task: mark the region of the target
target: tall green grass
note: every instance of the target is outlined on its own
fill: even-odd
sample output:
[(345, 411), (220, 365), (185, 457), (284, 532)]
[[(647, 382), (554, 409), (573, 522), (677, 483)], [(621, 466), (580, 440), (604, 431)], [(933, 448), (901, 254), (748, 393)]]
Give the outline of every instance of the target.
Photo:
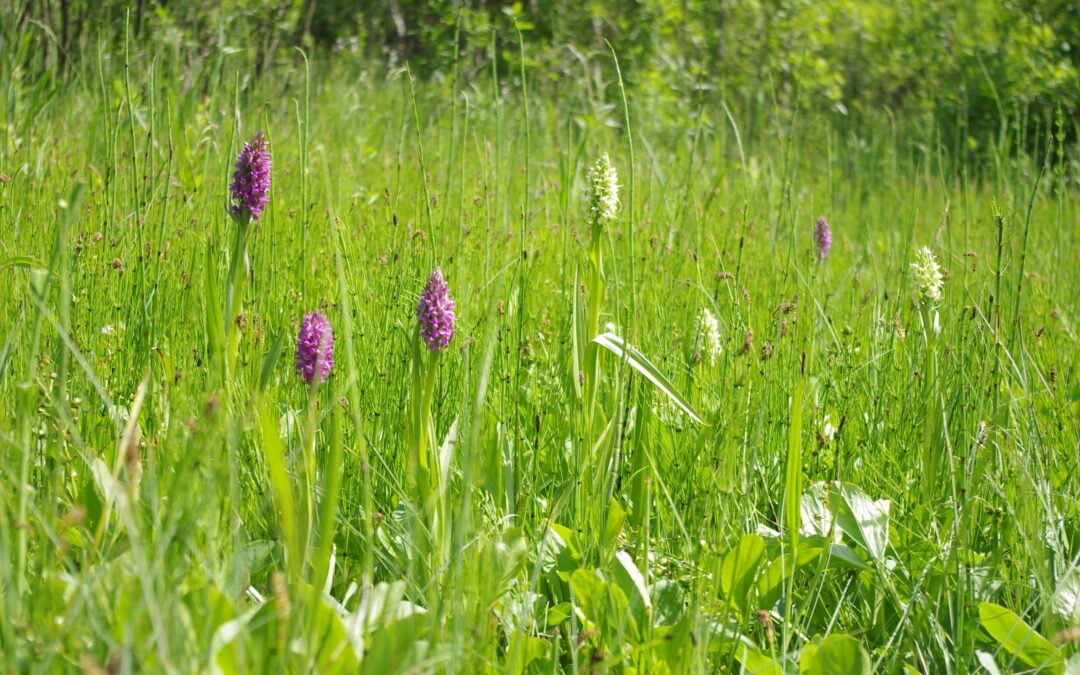
[[(1001, 144), (975, 160), (909, 128), (856, 137), (833, 121), (779, 108), (751, 120), (711, 96), (674, 100), (655, 91), (622, 91), (614, 58), (578, 74), (596, 86), (556, 88), (527, 68), (509, 80), (493, 71), (422, 83), (405, 71), (375, 74), (341, 64), (283, 64), (254, 80), (241, 54), (220, 53), (193, 68), (132, 44), (129, 67), (104, 56), (58, 89), (6, 70), (0, 150), (0, 411), (0, 663), (6, 672), (172, 672), (561, 672), (891, 672), (1062, 671), (1073, 646), (1046, 640), (1080, 622), (1077, 527), (1079, 214), (1073, 152), (1050, 134), (1036, 157), (1016, 153), (1004, 118)], [(436, 263), (445, 271), (459, 310), (458, 335), (439, 363), (433, 406), (439, 445), (452, 454), (448, 487), (449, 556), (428, 557), (409, 485), (407, 423), (414, 310), (423, 281)], [(225, 386), (217, 359), (234, 226), (225, 213), (229, 169), (242, 140), (265, 128), (274, 156), (272, 203), (250, 234), (236, 368)], [(621, 217), (604, 235), (601, 331), (595, 413), (585, 414), (581, 384), (591, 244), (583, 199), (586, 168), (608, 151), (623, 181)], [(337, 368), (312, 401), (292, 367), (291, 345), (304, 312), (317, 308), (329, 315), (338, 337)], [(948, 270), (937, 335), (917, 306), (909, 264), (925, 244)], [(724, 351), (714, 363), (702, 358), (697, 316), (704, 307), (719, 317)], [(810, 234), (819, 214), (830, 219), (835, 244), (820, 264)], [(306, 434), (313, 434), (318, 472), (308, 485), (301, 465)], [(697, 424), (672, 397), (703, 417)]]

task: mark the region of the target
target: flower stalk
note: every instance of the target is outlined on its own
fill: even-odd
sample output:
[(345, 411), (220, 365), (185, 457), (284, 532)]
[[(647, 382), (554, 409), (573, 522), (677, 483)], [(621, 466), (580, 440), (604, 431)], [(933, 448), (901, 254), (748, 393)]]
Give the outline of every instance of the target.
[(230, 263), (224, 305), (224, 334), (226, 338), (225, 380), (230, 383), (235, 375), (235, 368), (239, 346), (240, 334), (236, 322), (241, 313), (244, 281), (250, 276), (250, 262), (247, 250), (247, 244), (251, 223), (258, 221), (269, 200), (272, 162), (263, 133), (259, 131), (246, 143), (238, 155), (230, 186), (232, 204), (228, 212), (237, 226)]
[(598, 347), (592, 340), (599, 335), (601, 307), (605, 293), (605, 279), (603, 269), (603, 241), (605, 232), (616, 221), (619, 206), (617, 173), (608, 156), (605, 152), (598, 159), (588, 173), (588, 217), (591, 233), (591, 245), (589, 255), (591, 275), (588, 287), (589, 297), (586, 324), (586, 337), (588, 341), (585, 356), (585, 405), (587, 426), (591, 426), (595, 408), (597, 387), (599, 378)]
[(415, 494), (421, 512), (431, 555), (430, 568), (434, 571), (440, 569), (448, 554), (449, 539), (447, 535), (445, 463), (440, 455), (433, 413), (433, 408), (440, 357), (452, 340), (456, 327), (455, 303), (450, 296), (449, 289), (441, 270), (438, 266), (429, 277), (416, 309), (417, 325), (412, 342), (412, 358), (408, 439), (410, 452), (409, 463), (414, 482)]
[(334, 341), (332, 327), (327, 318), (319, 310), (306, 314), (299, 330), (294, 361), (298, 375), (307, 385), (307, 403), (301, 459), (302, 463), (302, 482), (300, 489), (301, 514), (305, 517), (300, 524), (303, 560), (298, 561), (301, 570), (307, 569), (316, 525), (316, 500), (317, 466), (316, 439), (317, 433), (318, 389), (326, 380), (333, 366), (333, 347)]
[[(600, 156), (587, 173), (586, 202), (586, 217), (591, 236), (588, 258), (590, 269), (587, 287), (588, 299), (584, 321), (584, 346), (580, 373), (572, 373), (575, 378), (580, 377), (583, 384), (581, 414), (577, 419), (579, 440), (574, 446), (575, 471), (582, 478), (577, 482), (574, 497), (575, 509), (588, 530), (585, 542), (600, 542), (607, 511), (606, 491), (603, 487), (603, 469), (606, 463), (598, 456), (606, 452), (606, 445), (597, 442), (603, 437), (602, 424), (598, 422), (597, 404), (601, 373), (598, 344), (594, 341), (601, 333), (601, 312), (606, 290), (603, 260), (603, 251), (606, 235), (617, 219), (619, 207), (617, 172), (605, 152)], [(587, 555), (594, 553), (591, 547)]]
[[(937, 378), (938, 362), (938, 345), (940, 334), (940, 320), (938, 307), (943, 299), (944, 275), (940, 266), (930, 248), (924, 246), (916, 252), (916, 260), (912, 265), (917, 286), (916, 297), (922, 330), (925, 353), (925, 386), (927, 406), (923, 448), (923, 496), (928, 502), (935, 498), (939, 487), (945, 446), (943, 442), (943, 423), (944, 407)], [(955, 478), (953, 463), (949, 456), (949, 472), (951, 480)]]

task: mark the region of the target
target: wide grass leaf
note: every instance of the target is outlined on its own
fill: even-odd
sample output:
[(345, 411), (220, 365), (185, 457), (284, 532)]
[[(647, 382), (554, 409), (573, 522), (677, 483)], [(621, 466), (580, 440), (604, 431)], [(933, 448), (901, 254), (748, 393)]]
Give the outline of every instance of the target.
[(31, 256), (20, 255), (9, 257), (0, 262), (0, 270), (11, 268), (44, 268), (45, 266), (42, 262)]
[(644, 577), (631, 556), (625, 551), (618, 551), (615, 555), (615, 561), (612, 566), (612, 579), (627, 597), (631, 611), (635, 617), (639, 626), (645, 626), (651, 622), (652, 602), (648, 587)]
[(979, 614), (980, 624), (1005, 650), (1014, 655), (1026, 664), (1037, 669), (1042, 668), (1051, 673), (1062, 673), (1064, 669), (1064, 658), (1057, 648), (1010, 610), (994, 603), (982, 602), (979, 606)]
[(837, 483), (835, 496), (840, 500), (834, 507), (838, 524), (844, 532), (862, 546), (879, 565), (884, 563), (888, 537), (890, 510), (890, 502), (886, 500), (873, 500), (858, 487)]
[(671, 383), (642, 353), (632, 346), (628, 345), (623, 339), (614, 333), (608, 332), (594, 337), (594, 342), (610, 351), (620, 358), (625, 358), (628, 364), (641, 374), (680, 408), (694, 421), (703, 426), (710, 426), (694, 410), (686, 399), (675, 388)]
[(759, 649), (743, 642), (736, 651), (736, 658), (742, 664), (744, 672), (756, 675), (783, 675), (784, 669), (781, 663), (771, 658)]
[(742, 609), (750, 609), (747, 605), (749, 590), (757, 575), (766, 547), (764, 539), (758, 534), (744, 534), (735, 548), (728, 552), (721, 562), (720, 577), (722, 589), (730, 601)]
[(847, 635), (835, 634), (818, 641), (813, 641), (803, 648), (799, 662), (799, 672), (804, 675), (834, 675), (842, 673), (846, 675), (869, 675), (872, 671), (869, 655), (857, 639)]
[(1052, 604), (1055, 611), (1063, 620), (1075, 624), (1080, 623), (1080, 569), (1073, 569), (1062, 577), (1059, 581), (1052, 600)]

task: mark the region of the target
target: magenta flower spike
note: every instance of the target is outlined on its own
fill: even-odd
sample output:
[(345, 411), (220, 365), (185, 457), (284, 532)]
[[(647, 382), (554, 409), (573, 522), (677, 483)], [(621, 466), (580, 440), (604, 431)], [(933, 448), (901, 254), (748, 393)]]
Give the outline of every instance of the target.
[(828, 254), (832, 244), (832, 238), (830, 229), (828, 223), (824, 217), (819, 217), (814, 230), (814, 239), (818, 249), (820, 261), (824, 261)]
[(317, 311), (306, 315), (299, 331), (295, 360), (295, 364), (300, 377), (307, 383), (315, 382), (320, 383), (325, 380), (334, 364), (333, 357), (333, 339), (332, 328), (326, 317)]
[(230, 190), (233, 202), (232, 211), (233, 217), (242, 222), (257, 221), (269, 201), (272, 163), (263, 133), (260, 131), (254, 135), (250, 141), (244, 144), (242, 151), (238, 154)]
[(431, 274), (421, 295), (417, 308), (417, 317), (421, 336), (431, 351), (440, 351), (446, 348), (454, 335), (456, 321), (454, 301), (450, 297), (448, 287), (440, 268), (436, 267)]

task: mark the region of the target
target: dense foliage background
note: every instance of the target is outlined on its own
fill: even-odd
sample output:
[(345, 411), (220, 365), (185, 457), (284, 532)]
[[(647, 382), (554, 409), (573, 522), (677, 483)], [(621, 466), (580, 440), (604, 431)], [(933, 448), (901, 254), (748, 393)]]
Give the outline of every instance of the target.
[(28, 41), (9, 64), (23, 66), (22, 77), (35, 77), (55, 65), (63, 73), (93, 59), (100, 50), (122, 47), (126, 20), (135, 39), (151, 39), (169, 47), (170, 58), (186, 61), (212, 59), (223, 50), (243, 50), (255, 73), (296, 60), (298, 46), (319, 57), (343, 53), (361, 70), (392, 68), (408, 61), (416, 73), (433, 78), (455, 77), (452, 68), (473, 72), (487, 68), (492, 56), (503, 72), (516, 72), (519, 64), (515, 23), (529, 44), (528, 62), (539, 81), (552, 88), (581, 86), (573, 66), (607, 50), (605, 41), (618, 46), (628, 86), (664, 92), (687, 110), (699, 92), (766, 109), (776, 106), (828, 111), (855, 126), (885, 124), (881, 111), (905, 125), (933, 125), (953, 142), (975, 145), (996, 139), (1006, 118), (1018, 118), (1031, 130), (1044, 129), (1057, 109), (1072, 117), (1080, 107), (1080, 12), (1073, 0), (596, 0), (582, 4), (557, 0), (532, 0), (528, 2), (393, 0), (356, 2), (349, 0), (193, 0), (189, 2), (162, 0), (9, 0), (1, 5), (0, 38), (9, 45), (21, 38)]

